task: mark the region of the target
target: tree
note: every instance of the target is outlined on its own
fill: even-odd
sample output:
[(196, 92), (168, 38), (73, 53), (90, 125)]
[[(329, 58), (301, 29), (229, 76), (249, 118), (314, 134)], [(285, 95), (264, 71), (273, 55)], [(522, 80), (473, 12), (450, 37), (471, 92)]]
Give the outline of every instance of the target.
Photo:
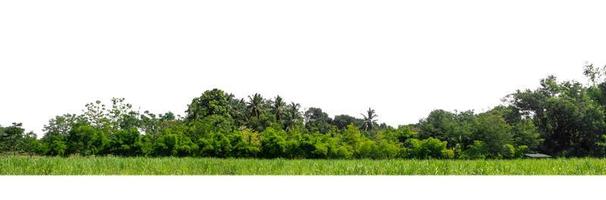
[(93, 103), (89, 103), (84, 106), (86, 107), (82, 116), (82, 119), (87, 122), (90, 126), (92, 126), (96, 128), (103, 128), (109, 126), (110, 123), (108, 118), (106, 117), (107, 115), (107, 109), (105, 104), (104, 104), (99, 100), (98, 100)]
[(174, 131), (176, 133), (184, 133), (195, 141), (208, 135), (213, 134), (226, 134), (230, 133), (236, 129), (233, 124), (233, 120), (229, 118), (219, 115), (212, 115), (200, 120), (186, 124), (180, 124), (179, 129)]
[(494, 158), (500, 158), (508, 152), (505, 145), (511, 145), (513, 142), (512, 129), (510, 125), (506, 123), (506, 122), (502, 116), (492, 113), (482, 113), (476, 118), (477, 122), (475, 126), (475, 132), (472, 138), (476, 141), (482, 141), (488, 150), (488, 156)]
[(285, 117), (286, 108), (286, 104), (280, 96), (277, 96), (274, 101), (272, 105), (272, 112), (274, 113), (276, 121), (282, 126), (284, 125), (284, 123), (283, 121)]
[(74, 126), (70, 131), (66, 141), (67, 145), (67, 154), (76, 154), (84, 156), (99, 155), (106, 150), (109, 143), (109, 140), (105, 134), (98, 128), (86, 123), (79, 123)]
[(603, 68), (595, 67), (593, 64), (589, 64), (584, 67), (584, 69), (583, 74), (587, 77), (591, 84), (595, 85), (600, 82), (604, 82), (602, 78), (606, 75), (606, 66), (601, 67)]
[(303, 117), (300, 111), (300, 104), (294, 103), (294, 102), (290, 104), (288, 104), (286, 109), (285, 124), (285, 129), (291, 131), (294, 127), (298, 126), (302, 126), (303, 124)]
[(245, 128), (248, 122), (247, 109), (247, 105), (244, 99), (236, 99), (232, 93), (229, 98), (230, 100), (230, 116), (233, 118), (234, 124), (237, 127), (243, 129)]
[(190, 138), (184, 135), (180, 134), (174, 134), (170, 133), (166, 134), (160, 136), (154, 143), (153, 148), (153, 155), (158, 156), (181, 156), (179, 157), (188, 156), (192, 156), (198, 150), (198, 145), (192, 142)]
[(116, 133), (112, 134), (109, 139), (109, 154), (123, 156), (135, 156), (143, 154), (142, 147), (140, 143), (140, 134), (136, 128), (131, 128), (126, 130), (121, 130)]
[(346, 128), (347, 126), (352, 124), (358, 127), (362, 127), (365, 122), (363, 119), (359, 119), (352, 116), (346, 115), (338, 115), (334, 117), (333, 124), (340, 130), (342, 130)]
[(233, 146), (233, 150), (232, 156), (237, 157), (257, 157), (261, 150), (261, 135), (257, 132), (252, 131), (247, 129), (243, 130), (237, 131), (230, 135)]
[(153, 136), (157, 136), (161, 129), (174, 125), (176, 123), (182, 123), (182, 120), (177, 118), (172, 112), (168, 112), (164, 114), (157, 115), (152, 113), (146, 110), (140, 117), (139, 125), (137, 128), (141, 130), (142, 134)]
[(489, 153), (489, 149), (483, 141), (477, 141), (477, 140), (472, 143), (474, 144), (469, 145), (467, 149), (462, 153), (461, 158), (466, 159), (485, 159)]
[(132, 104), (126, 103), (125, 98), (112, 98), (112, 107), (106, 115), (110, 122), (113, 129), (126, 129), (135, 128), (140, 125), (140, 120), (139, 118), (140, 114), (132, 109), (133, 108)]
[(57, 116), (49, 121), (48, 125), (45, 125), (43, 130), (45, 133), (44, 137), (49, 137), (54, 135), (67, 136), (72, 127), (79, 121), (82, 121), (81, 117), (73, 114), (63, 114), (65, 115)]
[(259, 94), (257, 93), (252, 96), (253, 97), (249, 96), (249, 101), (247, 107), (251, 117), (260, 118), (261, 115), (264, 110), (265, 104), (263, 97)]
[(0, 152), (18, 152), (19, 148), (19, 144), (23, 138), (24, 132), (24, 130), (21, 123), (13, 123), (12, 126), (0, 129)]
[(600, 103), (595, 101), (588, 89), (578, 82), (568, 81), (559, 83), (554, 76), (550, 76), (541, 81), (541, 87), (535, 90), (530, 90), (518, 91), (510, 96), (509, 102), (523, 113), (525, 117), (532, 118), (544, 140), (539, 150), (548, 154), (566, 156), (580, 156), (601, 155), (597, 150), (597, 143), (606, 128), (605, 115), (605, 109)]
[(423, 140), (415, 139), (414, 138), (407, 141), (405, 145), (408, 148), (407, 153), (407, 157), (411, 158), (422, 159), (438, 159), (443, 158), (441, 159), (451, 158), (454, 156), (452, 150), (447, 149), (447, 142), (431, 137)]
[(286, 134), (285, 132), (280, 130), (276, 130), (272, 128), (269, 128), (261, 133), (261, 149), (262, 149), (261, 153), (263, 157), (268, 158), (275, 158), (284, 157), (287, 149)]
[(191, 121), (202, 119), (208, 116), (213, 115), (219, 115), (231, 118), (230, 113), (230, 100), (229, 96), (224, 91), (217, 89), (207, 90), (199, 97), (194, 98), (186, 111), (186, 120)]
[(396, 142), (402, 144), (406, 143), (407, 140), (413, 138), (418, 137), (418, 133), (412, 125), (406, 125), (402, 126), (399, 126), (397, 129), (389, 128), (381, 131), (377, 134), (385, 138), (386, 140)]
[(529, 119), (525, 119), (513, 125), (512, 130), (513, 137), (513, 141), (516, 146), (524, 146), (531, 150), (536, 150), (541, 145), (544, 140), (542, 139), (539, 131), (532, 121)]
[(307, 110), (304, 115), (305, 117), (305, 126), (308, 131), (311, 132), (327, 133), (332, 129), (331, 125), (332, 119), (328, 116), (329, 115), (321, 110), (323, 109), (311, 107)]
[(473, 128), (476, 115), (471, 111), (457, 113), (453, 113), (442, 110), (435, 110), (430, 113), (428, 117), (420, 121), (418, 125), (420, 130), (419, 133), (419, 138), (424, 139), (432, 137), (447, 142), (450, 148), (457, 146), (467, 146), (472, 142), (471, 138), (473, 133)]
[(248, 122), (248, 127), (254, 130), (258, 131), (262, 131), (268, 127), (272, 125), (273, 122), (275, 122), (274, 116), (272, 116), (268, 110), (269, 106), (265, 99), (261, 95), (257, 93), (252, 96), (249, 96), (249, 101), (247, 107), (249, 115)]
[(233, 147), (232, 142), (230, 139), (228, 134), (211, 133), (198, 140), (198, 145), (200, 148), (200, 155), (204, 156), (213, 157), (218, 157), (223, 158), (228, 157), (232, 155)]
[(39, 147), (38, 143), (36, 139), (36, 135), (32, 132), (26, 133), (22, 127), (22, 123), (12, 123), (12, 125), (8, 127), (4, 127), (0, 126), (0, 153), (33, 153), (39, 151)]
[(373, 129), (375, 124), (377, 123), (377, 119), (375, 119), (379, 116), (377, 116), (375, 110), (371, 108), (369, 108), (366, 113), (367, 114), (362, 114), (364, 121), (363, 128), (365, 131), (369, 131)]

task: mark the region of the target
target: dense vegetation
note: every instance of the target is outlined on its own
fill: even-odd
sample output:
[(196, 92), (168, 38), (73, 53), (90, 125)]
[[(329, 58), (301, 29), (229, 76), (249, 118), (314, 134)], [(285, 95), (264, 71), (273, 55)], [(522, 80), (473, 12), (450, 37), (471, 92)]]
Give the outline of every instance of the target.
[(18, 157), (0, 157), (0, 175), (606, 175), (606, 160), (591, 158), (575, 158), (536, 160), (526, 159), (502, 160), (370, 160), (366, 159), (352, 160), (329, 160), (241, 159), (187, 158), (162, 157), (158, 158), (130, 157), (32, 157), (16, 156)]
[(365, 159), (392, 159), (396, 158), (433, 159), (488, 159), (518, 158), (529, 152), (539, 152), (561, 157), (606, 157), (606, 82), (603, 78), (606, 73), (606, 69), (589, 65), (584, 68), (590, 83), (585, 85), (575, 81), (558, 82), (553, 76), (542, 79), (539, 88), (532, 90), (519, 90), (507, 96), (504, 104), (482, 113), (435, 110), (417, 124), (394, 127), (377, 123), (377, 115), (373, 109), (368, 109), (360, 118), (347, 115), (338, 115), (333, 118), (319, 108), (310, 108), (302, 112), (298, 103), (288, 103), (279, 96), (268, 100), (257, 93), (244, 100), (218, 89), (206, 91), (192, 101), (182, 118), (171, 113), (155, 114), (146, 111), (141, 113), (120, 98), (114, 98), (108, 107), (100, 101), (87, 104), (82, 113), (61, 115), (51, 119), (45, 127), (43, 136), (39, 139), (32, 133), (25, 133), (21, 124), (15, 123), (7, 127), (0, 127), (0, 153), (32, 154), (56, 156), (78, 155), (83, 156), (161, 156), (235, 158), (260, 158)]

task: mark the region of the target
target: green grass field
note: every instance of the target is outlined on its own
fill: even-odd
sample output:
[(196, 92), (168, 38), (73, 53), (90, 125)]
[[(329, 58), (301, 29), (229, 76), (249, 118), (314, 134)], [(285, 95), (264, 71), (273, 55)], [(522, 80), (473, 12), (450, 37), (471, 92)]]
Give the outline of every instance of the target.
[(240, 159), (181, 158), (130, 158), (108, 157), (72, 157), (68, 158), (50, 157), (4, 156), (0, 158), (0, 175), (7, 175), (606, 175), (606, 159), (556, 159), (534, 160), (474, 160), (470, 161), (462, 160), (274, 160)]

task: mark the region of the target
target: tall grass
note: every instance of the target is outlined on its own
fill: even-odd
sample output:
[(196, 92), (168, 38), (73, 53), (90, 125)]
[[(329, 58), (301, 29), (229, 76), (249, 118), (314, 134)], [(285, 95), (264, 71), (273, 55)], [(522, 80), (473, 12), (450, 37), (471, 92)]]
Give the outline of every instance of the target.
[(0, 175), (7, 175), (606, 175), (606, 159), (556, 159), (534, 160), (286, 160), (232, 159), (195, 158), (150, 158), (138, 157), (132, 158), (110, 157), (72, 157), (66, 158), (48, 157), (4, 156), (0, 158)]

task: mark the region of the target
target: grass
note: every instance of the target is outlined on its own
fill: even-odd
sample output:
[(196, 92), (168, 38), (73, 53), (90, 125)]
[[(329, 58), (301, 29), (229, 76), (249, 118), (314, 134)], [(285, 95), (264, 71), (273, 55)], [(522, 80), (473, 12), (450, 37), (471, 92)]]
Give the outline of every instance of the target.
[(71, 157), (67, 158), (51, 157), (4, 156), (0, 158), (0, 175), (606, 175), (606, 159), (592, 159), (588, 158), (578, 159), (512, 160), (292, 160), (228, 159), (200, 158), (145, 158), (141, 157), (133, 158), (107, 157)]

